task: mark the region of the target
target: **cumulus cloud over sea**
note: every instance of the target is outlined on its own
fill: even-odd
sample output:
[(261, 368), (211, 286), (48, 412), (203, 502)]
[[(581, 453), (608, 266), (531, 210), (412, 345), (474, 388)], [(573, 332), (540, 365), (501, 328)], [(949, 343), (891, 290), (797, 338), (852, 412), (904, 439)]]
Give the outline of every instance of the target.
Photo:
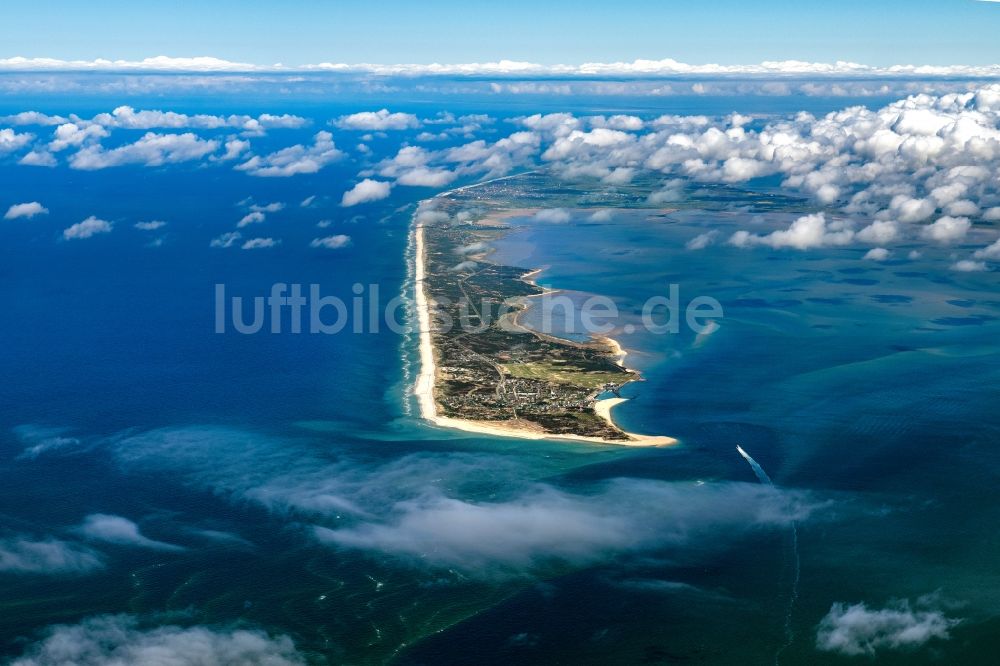
[(349, 207), (369, 202), (376, 201), (387, 198), (391, 190), (391, 183), (367, 178), (356, 184), (349, 190), (342, 195), (341, 205), (344, 207)]
[[(543, 165), (565, 180), (595, 180), (608, 187), (629, 183), (640, 173), (662, 176), (664, 185), (649, 197), (652, 205), (668, 205), (683, 196), (683, 182), (745, 185), (761, 178), (779, 179), (784, 189), (807, 196), (820, 211), (802, 216), (786, 228), (766, 232), (744, 228), (727, 240), (732, 246), (804, 249), (856, 245), (891, 250), (891, 245), (908, 241), (948, 247), (966, 242), (982, 243), (981, 254), (997, 237), (984, 223), (1000, 218), (1000, 190), (995, 175), (1000, 165), (1000, 84), (981, 84), (965, 92), (912, 95), (878, 108), (853, 106), (820, 116), (805, 112), (764, 118), (735, 113), (726, 116), (670, 115), (648, 118), (628, 114), (581, 116), (562, 112), (506, 118), (505, 132), (488, 139), (475, 136), (486, 128), (496, 133), (492, 118), (441, 114), (426, 116), (382, 109), (345, 115), (328, 121), (338, 133), (371, 132), (396, 135), (423, 127), (469, 136), (464, 142), (436, 149), (402, 143), (393, 156), (372, 160), (362, 156), (357, 182), (341, 194), (343, 207), (385, 199), (395, 185), (441, 188), (459, 179), (491, 178)], [(302, 129), (312, 120), (288, 113), (237, 115), (192, 114), (121, 106), (87, 118), (72, 114), (60, 116), (25, 110), (0, 120), (13, 127), (0, 129), (0, 150), (20, 154), (20, 163), (53, 167), (62, 159), (73, 169), (94, 170), (131, 165), (156, 166), (205, 163), (227, 164), (252, 176), (286, 178), (313, 173), (348, 158), (329, 130), (316, 133), (310, 143), (298, 143), (265, 152), (255, 149), (255, 139), (269, 130)], [(992, 258), (988, 253), (954, 258), (990, 269)], [(139, 137), (107, 145), (112, 132), (143, 130)], [(250, 210), (243, 224), (256, 221), (266, 211)], [(103, 231), (91, 223), (70, 237), (86, 237), (86, 230)], [(9, 214), (26, 217), (29, 209), (12, 208)], [(38, 132), (17, 132), (19, 126), (38, 127)]]
[(151, 666), (170, 666), (182, 664), (254, 664), (262, 666), (296, 666), (307, 663), (288, 636), (270, 636), (261, 630), (242, 628), (218, 628), (169, 624), (148, 626), (149, 620), (131, 614), (94, 616), (76, 624), (57, 625), (48, 629), (38, 641), (29, 645), (23, 655), (9, 663), (13, 666), (61, 666), (69, 664), (92, 666), (114, 666), (128, 664)]
[[(241, 502), (250, 501), (306, 527), (306, 535), (332, 547), (389, 556), (409, 566), (459, 569), (469, 576), (488, 577), (529, 574), (553, 564), (586, 565), (619, 556), (668, 549), (678, 557), (687, 549), (723, 548), (737, 536), (759, 530), (780, 529), (809, 516), (819, 503), (806, 496), (753, 484), (721, 482), (701, 485), (623, 478), (571, 488), (531, 480), (521, 463), (498, 455), (415, 453), (387, 463), (367, 463), (347, 457), (319, 457), (300, 442), (231, 429), (191, 427), (128, 435), (112, 443), (112, 450), (127, 470), (156, 470), (178, 475), (184, 481)], [(476, 488), (486, 478), (503, 492), (479, 498)]]
[(883, 608), (871, 608), (865, 603), (848, 604), (836, 602), (817, 627), (816, 646), (820, 651), (835, 652), (850, 656), (865, 656), (874, 657), (878, 652), (914, 650), (933, 640), (949, 640), (951, 629), (959, 624), (959, 620), (947, 616), (944, 611), (936, 607), (934, 595), (920, 599), (915, 605), (906, 600), (896, 601)]
[(79, 544), (52, 537), (36, 538), (25, 535), (16, 535), (0, 539), (0, 572), (36, 574), (81, 574), (104, 568), (104, 562), (102, 556), (94, 550)]
[(308, 146), (299, 144), (282, 149), (263, 156), (253, 156), (235, 168), (251, 175), (265, 177), (286, 177), (299, 174), (315, 173), (328, 164), (342, 158), (344, 153), (335, 146), (332, 133), (322, 131), (315, 134), (313, 144)]
[(42, 206), (38, 201), (24, 203), (11, 205), (5, 214), (3, 219), (10, 220), (24, 218), (30, 219), (38, 215), (48, 214), (48, 209)]
[(134, 522), (122, 516), (103, 514), (90, 514), (76, 530), (83, 536), (91, 540), (119, 545), (132, 546), (168, 551), (179, 551), (183, 549), (179, 546), (151, 539), (142, 534), (138, 525)]
[(384, 108), (373, 112), (360, 112), (343, 116), (333, 121), (332, 124), (342, 129), (367, 131), (384, 130), (400, 130), (418, 127), (420, 123), (415, 115), (408, 113), (392, 112)]
[(667, 204), (682, 197), (679, 182), (741, 184), (767, 177), (779, 177), (785, 189), (802, 194), (827, 211), (803, 216), (785, 229), (762, 234), (741, 230), (729, 240), (733, 246), (808, 249), (856, 244), (880, 247), (905, 240), (950, 245), (971, 238), (993, 240), (988, 229), (977, 232), (977, 220), (988, 221), (1000, 216), (1000, 193), (995, 176), (1000, 160), (1000, 85), (990, 84), (969, 92), (939, 95), (917, 94), (874, 110), (859, 105), (818, 117), (806, 112), (769, 121), (735, 113), (721, 119), (704, 116), (664, 116), (649, 120), (627, 115), (578, 117), (567, 113), (536, 114), (512, 120), (524, 129), (491, 143), (480, 140), (438, 151), (407, 146), (381, 165), (380, 174), (401, 184), (443, 185), (456, 177), (474, 174), (493, 176), (542, 163), (567, 180), (597, 179), (609, 184), (629, 182), (637, 172), (659, 173), (671, 179), (650, 203)]
[(585, 493), (569, 492), (546, 485), (532, 486), (503, 501), (474, 502), (448, 497), (439, 492), (428, 492), (397, 502), (387, 514), (345, 529), (315, 528), (319, 540), (343, 547), (379, 551), (403, 556), (415, 562), (457, 568), (471, 575), (501, 572), (523, 572), (555, 560), (578, 565), (596, 563), (618, 554), (702, 546), (710, 539), (728, 540), (748, 530), (786, 526), (798, 515), (785, 496), (771, 489), (749, 484), (715, 484), (700, 486), (619, 478)]

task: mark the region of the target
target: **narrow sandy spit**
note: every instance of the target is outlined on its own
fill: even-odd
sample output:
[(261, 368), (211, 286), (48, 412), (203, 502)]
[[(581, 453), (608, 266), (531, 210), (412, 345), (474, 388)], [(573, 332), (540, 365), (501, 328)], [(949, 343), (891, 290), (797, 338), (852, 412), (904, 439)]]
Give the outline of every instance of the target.
[[(581, 441), (628, 446), (663, 446), (677, 443), (676, 439), (664, 436), (650, 436), (626, 433), (631, 438), (627, 441), (607, 440), (595, 437), (550, 434), (542, 431), (533, 424), (526, 423), (521, 428), (497, 425), (492, 423), (452, 418), (438, 415), (434, 394), (434, 387), (437, 374), (431, 338), (431, 316), (424, 285), (426, 273), (426, 249), (424, 241), (424, 224), (415, 224), (413, 233), (415, 264), (414, 277), (415, 295), (414, 299), (418, 317), (420, 371), (415, 382), (414, 393), (417, 399), (421, 417), (439, 426), (486, 435), (538, 440), (547, 439)], [(610, 413), (612, 408), (626, 400), (621, 397), (595, 401), (595, 412), (614, 426)], [(626, 354), (617, 342), (609, 338), (604, 339), (614, 347), (621, 359)]]

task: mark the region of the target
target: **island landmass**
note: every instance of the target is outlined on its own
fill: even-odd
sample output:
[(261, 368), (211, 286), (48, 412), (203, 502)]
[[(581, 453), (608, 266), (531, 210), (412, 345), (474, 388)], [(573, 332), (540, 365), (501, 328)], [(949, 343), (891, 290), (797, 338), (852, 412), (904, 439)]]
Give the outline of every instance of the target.
[[(611, 417), (611, 409), (625, 400), (617, 394), (623, 385), (642, 379), (638, 372), (623, 365), (625, 351), (614, 339), (597, 335), (581, 342), (554, 336), (522, 326), (519, 316), (529, 307), (528, 300), (546, 292), (532, 280), (537, 270), (501, 264), (490, 259), (490, 245), (512, 231), (507, 219), (531, 216), (536, 210), (550, 205), (545, 175), (527, 174), (446, 192), (422, 204), (415, 215), (412, 233), (415, 302), (420, 338), (420, 370), (414, 391), (422, 417), (440, 426), (492, 435), (527, 438), (557, 438), (636, 446), (661, 446), (677, 443), (672, 437), (635, 434), (621, 429)], [(539, 199), (534, 202), (521, 201), (532, 190)]]

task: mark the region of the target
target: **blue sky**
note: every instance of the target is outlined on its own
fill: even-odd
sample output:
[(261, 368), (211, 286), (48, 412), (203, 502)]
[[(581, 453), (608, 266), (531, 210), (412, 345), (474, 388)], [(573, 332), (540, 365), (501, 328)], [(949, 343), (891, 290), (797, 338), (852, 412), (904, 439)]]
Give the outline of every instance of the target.
[(971, 0), (841, 0), (834, 2), (704, 0), (684, 2), (641, 0), (621, 3), (559, 0), (476, 3), (465, 1), (419, 2), (352, 2), (232, 0), (153, 2), (107, 0), (98, 4), (63, 1), (9, 3), (0, 28), (0, 58), (16, 56), (74, 59), (139, 59), (154, 55), (188, 56), (205, 55), (258, 64), (282, 63), (292, 65), (320, 62), (473, 62), (507, 58), (545, 64), (671, 58), (692, 63), (742, 64), (779, 59), (822, 61), (847, 60), (873, 65), (906, 64), (992, 64), (1000, 61), (1000, 3)]

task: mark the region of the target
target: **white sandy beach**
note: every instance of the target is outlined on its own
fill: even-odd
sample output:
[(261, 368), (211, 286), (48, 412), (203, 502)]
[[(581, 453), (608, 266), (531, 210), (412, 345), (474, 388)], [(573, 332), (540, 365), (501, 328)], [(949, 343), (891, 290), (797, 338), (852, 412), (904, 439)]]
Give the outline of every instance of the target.
[[(664, 436), (651, 436), (628, 433), (629, 441), (607, 440), (595, 437), (547, 434), (534, 424), (525, 422), (522, 428), (485, 422), (457, 419), (438, 415), (434, 394), (434, 389), (437, 373), (431, 336), (431, 317), (427, 298), (424, 288), (426, 252), (424, 240), (424, 226), (418, 223), (414, 228), (415, 262), (414, 278), (415, 288), (415, 305), (418, 317), (420, 370), (413, 390), (418, 402), (421, 417), (439, 426), (487, 435), (531, 439), (558, 439), (630, 446), (663, 446), (677, 443), (676, 439)], [(611, 409), (625, 400), (621, 398), (611, 398), (595, 402), (595, 412), (612, 424)], [(616, 341), (607, 338), (608, 343), (613, 345), (620, 359), (624, 358), (625, 352)]]

